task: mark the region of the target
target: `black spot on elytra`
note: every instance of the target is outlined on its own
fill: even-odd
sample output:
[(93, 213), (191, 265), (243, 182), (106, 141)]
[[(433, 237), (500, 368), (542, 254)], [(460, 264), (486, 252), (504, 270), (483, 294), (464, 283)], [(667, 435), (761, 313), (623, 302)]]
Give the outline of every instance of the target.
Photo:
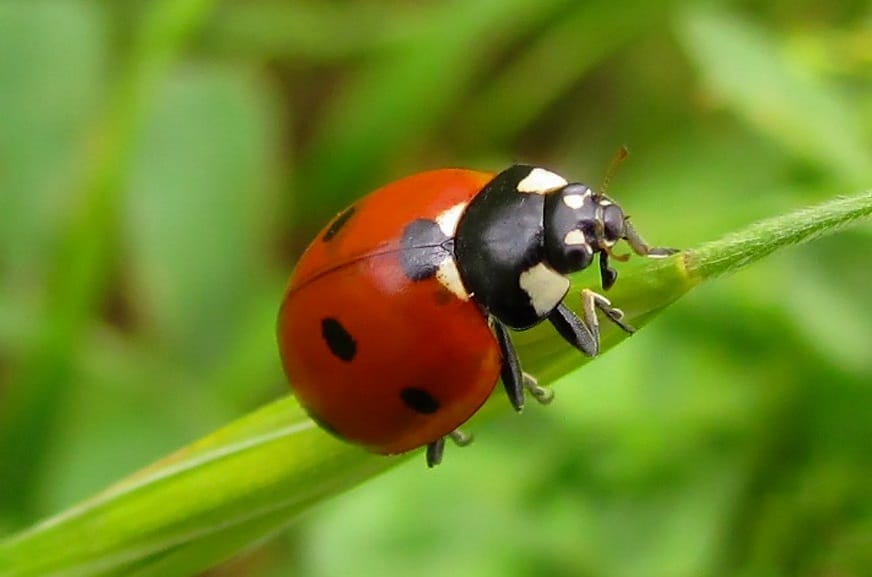
[(417, 219), (404, 228), (402, 239), (403, 250), (400, 257), (404, 272), (408, 278), (414, 281), (421, 281), (433, 277), (436, 273), (440, 265), (446, 258), (450, 258), (453, 250), (453, 240), (446, 236), (435, 221), (426, 219)]
[(411, 409), (422, 414), (433, 414), (440, 408), (440, 404), (430, 393), (423, 389), (410, 387), (402, 390), (400, 396), (403, 402)]
[(344, 226), (354, 214), (356, 210), (354, 206), (350, 206), (335, 218), (326, 231), (321, 239), (325, 242), (331, 241)]
[(338, 320), (329, 317), (322, 319), (321, 323), (322, 327), (322, 335), (326, 343), (334, 355), (343, 361), (350, 362), (356, 356), (356, 342), (349, 333)]

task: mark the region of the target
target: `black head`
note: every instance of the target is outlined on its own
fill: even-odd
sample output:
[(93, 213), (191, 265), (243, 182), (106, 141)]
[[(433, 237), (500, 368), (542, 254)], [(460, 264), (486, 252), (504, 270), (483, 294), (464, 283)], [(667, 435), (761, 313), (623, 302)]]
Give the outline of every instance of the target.
[(596, 193), (586, 186), (578, 183), (571, 183), (547, 195), (544, 210), (544, 225), (546, 257), (551, 267), (562, 274), (567, 274), (584, 269), (590, 265), (598, 252), (608, 254), (613, 246), (627, 235), (625, 215), (619, 206), (603, 195)]

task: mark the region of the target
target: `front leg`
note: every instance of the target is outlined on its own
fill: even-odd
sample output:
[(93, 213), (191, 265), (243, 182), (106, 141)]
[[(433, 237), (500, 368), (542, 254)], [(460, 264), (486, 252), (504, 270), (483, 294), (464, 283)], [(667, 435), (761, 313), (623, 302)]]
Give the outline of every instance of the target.
[[(593, 310), (592, 322), (584, 321), (575, 314), (571, 309), (561, 302), (549, 315), (548, 319), (563, 339), (589, 357), (595, 357), (599, 351), (599, 335), (598, 324)], [(590, 317), (586, 307), (585, 314), (585, 320)]]
[(624, 219), (624, 238), (635, 253), (641, 256), (645, 256), (653, 258), (664, 258), (681, 251), (677, 249), (660, 247), (649, 247), (639, 234), (631, 224), (628, 217)]
[(603, 296), (588, 289), (583, 289), (582, 294), (583, 314), (581, 318), (561, 302), (550, 314), (548, 319), (563, 338), (573, 346), (589, 357), (598, 356), (600, 349), (600, 331), (597, 310), (602, 311), (610, 320), (627, 333), (632, 334), (636, 330), (624, 322), (624, 313)]
[(599, 254), (599, 265), (601, 280), (601, 285), (604, 291), (610, 289), (616, 281), (618, 274), (616, 270), (609, 266), (609, 254), (605, 251), (601, 251)]

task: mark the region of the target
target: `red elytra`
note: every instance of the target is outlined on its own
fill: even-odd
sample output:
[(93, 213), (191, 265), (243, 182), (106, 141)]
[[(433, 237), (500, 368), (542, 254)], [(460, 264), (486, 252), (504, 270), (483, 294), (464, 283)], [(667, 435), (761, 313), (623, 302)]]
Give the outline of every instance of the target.
[(289, 283), (279, 316), (278, 337), (283, 364), (298, 399), (315, 421), (338, 436), (382, 454), (398, 453), (426, 445), (451, 433), (472, 416), (487, 399), (499, 378), (501, 363), (500, 351), (486, 318), (476, 303), (458, 298), (433, 277), (418, 281), (408, 278), (400, 258), (403, 231), (411, 221), (434, 218), (448, 210), (473, 198), (494, 174), (460, 169), (445, 169), (416, 174), (384, 186), (348, 208), (322, 230), (299, 261)]

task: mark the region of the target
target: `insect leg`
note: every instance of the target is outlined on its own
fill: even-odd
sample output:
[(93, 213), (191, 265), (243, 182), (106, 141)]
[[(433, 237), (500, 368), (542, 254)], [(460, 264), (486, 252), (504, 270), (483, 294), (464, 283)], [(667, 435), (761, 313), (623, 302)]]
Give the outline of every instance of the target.
[(548, 404), (553, 400), (554, 396), (553, 390), (539, 386), (538, 381), (531, 375), (525, 372), (523, 374), (523, 384), (525, 389), (541, 404)]
[(607, 252), (603, 251), (599, 253), (599, 266), (601, 279), (601, 283), (603, 290), (607, 290), (613, 286), (617, 278), (618, 274), (616, 270), (609, 266), (609, 256)]
[[(549, 315), (548, 319), (562, 337), (568, 342), (587, 356), (592, 357), (597, 355), (599, 351), (599, 331), (595, 311), (592, 304), (590, 312), (585, 311), (585, 322), (564, 304), (560, 303)], [(592, 314), (592, 323), (590, 319)]]
[(508, 329), (498, 319), (492, 318), (493, 328), (500, 348), (502, 360), (501, 377), (505, 389), (511, 403), (515, 410), (520, 412), (524, 405), (524, 377), (517, 354), (511, 340)]
[(613, 306), (607, 298), (595, 292), (588, 289), (583, 289), (582, 296), (584, 311), (585, 323), (589, 326), (593, 327), (597, 338), (597, 342), (599, 342), (599, 327), (596, 315), (596, 309), (602, 311), (610, 320), (627, 333), (631, 334), (635, 332), (635, 328), (627, 324), (623, 321), (624, 315), (623, 311)]
[(639, 234), (631, 224), (628, 218), (624, 220), (624, 237), (629, 245), (635, 253), (641, 256), (646, 256), (654, 258), (663, 258), (679, 252), (679, 249), (658, 247), (649, 247)]
[(441, 463), (444, 451), (445, 442), (445, 438), (442, 437), (437, 440), (432, 442), (427, 445), (426, 454), (427, 467), (431, 468)]
[(459, 447), (464, 447), (470, 444), (473, 440), (473, 436), (464, 432), (459, 429), (456, 429), (449, 434), (452, 440)]
[[(442, 437), (437, 440), (428, 444), (426, 451), (426, 456), (427, 466), (431, 468), (441, 463), (444, 454), (445, 442), (446, 437)], [(461, 447), (469, 445), (473, 440), (472, 435), (467, 434), (457, 428), (448, 435), (457, 446)]]

